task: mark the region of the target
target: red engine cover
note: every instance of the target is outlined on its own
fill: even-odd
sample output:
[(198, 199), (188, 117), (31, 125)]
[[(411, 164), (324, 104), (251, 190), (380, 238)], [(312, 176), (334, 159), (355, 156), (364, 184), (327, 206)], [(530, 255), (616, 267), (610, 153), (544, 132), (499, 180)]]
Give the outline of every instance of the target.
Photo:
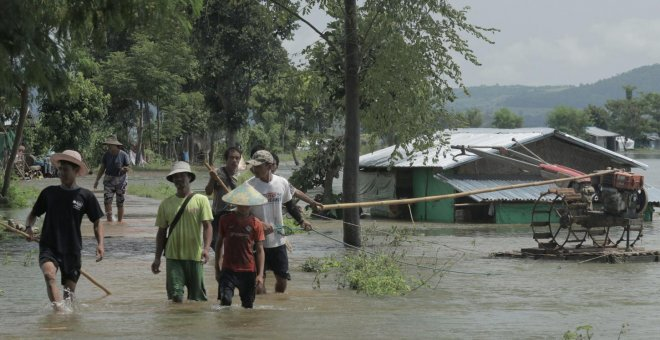
[(637, 190), (643, 188), (643, 176), (641, 175), (631, 173), (627, 172), (617, 172), (613, 174), (613, 182), (612, 184), (614, 188), (628, 190)]

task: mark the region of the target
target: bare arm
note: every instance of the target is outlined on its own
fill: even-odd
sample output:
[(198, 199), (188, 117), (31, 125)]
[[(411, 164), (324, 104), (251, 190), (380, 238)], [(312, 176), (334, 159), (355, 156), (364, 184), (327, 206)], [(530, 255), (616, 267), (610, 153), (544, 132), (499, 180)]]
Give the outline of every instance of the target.
[(322, 206), (322, 204), (313, 200), (313, 199), (300, 190), (296, 189), (294, 195), (297, 198), (305, 202), (310, 205), (316, 209), (320, 206)]
[(216, 277), (218, 280), (222, 267), (222, 259), (223, 241), (223, 237), (221, 233), (218, 233), (218, 238), (216, 242), (215, 253), (215, 260), (214, 262)]
[(152, 272), (157, 275), (160, 271), (159, 266), (160, 268), (161, 258), (165, 246), (165, 242), (166, 238), (167, 228), (159, 228), (156, 237), (156, 247), (155, 258), (152, 264)]
[(210, 177), (208, 182), (205, 188), (205, 192), (207, 196), (212, 194), (214, 191), (214, 185), (215, 181), (214, 181), (213, 177)]
[(263, 280), (265, 261), (265, 255), (263, 245), (263, 241), (258, 241), (255, 243), (256, 247), (256, 259), (257, 275), (255, 284), (258, 286), (263, 285)]
[(204, 221), (202, 222), (203, 226), (203, 244), (204, 242), (202, 253), (202, 260), (204, 264), (208, 262), (210, 246), (212, 238), (212, 230), (211, 221)]
[(102, 223), (101, 224), (100, 219), (97, 219), (93, 224), (94, 231), (95, 237), (97, 241), (96, 257), (96, 261), (98, 262), (102, 260), (104, 255), (104, 227)]
[(30, 241), (34, 239), (34, 233), (32, 228), (34, 224), (36, 221), (37, 217), (32, 210), (31, 210), (26, 219), (25, 225), (26, 227), (26, 232), (29, 236), (28, 240)]
[(100, 179), (103, 175), (105, 171), (105, 165), (103, 164), (101, 164), (98, 171), (96, 179), (94, 183), (94, 184), (93, 188), (96, 189), (98, 185)]

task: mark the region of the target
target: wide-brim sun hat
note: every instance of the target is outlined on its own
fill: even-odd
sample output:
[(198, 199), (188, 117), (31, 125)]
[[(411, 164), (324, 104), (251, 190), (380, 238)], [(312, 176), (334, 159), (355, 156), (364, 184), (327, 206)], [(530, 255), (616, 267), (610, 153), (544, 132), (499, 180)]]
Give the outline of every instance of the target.
[(83, 176), (89, 174), (89, 169), (82, 159), (80, 153), (74, 150), (65, 150), (61, 153), (56, 153), (50, 156), (50, 160), (52, 164), (56, 167), (58, 166), (60, 161), (66, 161), (78, 165), (79, 169), (77, 173), (78, 176)]
[(246, 206), (255, 206), (262, 205), (268, 203), (267, 197), (265, 197), (249, 184), (247, 183), (243, 183), (228, 193), (222, 196), (222, 200), (227, 203), (235, 205)]
[(275, 164), (274, 158), (273, 157), (271, 153), (265, 150), (259, 150), (252, 155), (251, 159), (246, 162), (248, 165), (253, 166), (258, 166), (264, 164)]
[(115, 135), (111, 135), (107, 137), (103, 143), (103, 144), (108, 145), (124, 146), (123, 145), (123, 144), (119, 142), (116, 136)]
[(173, 182), (172, 176), (178, 173), (186, 173), (190, 174), (191, 178), (190, 180), (191, 184), (195, 179), (196, 178), (195, 174), (191, 171), (190, 164), (184, 161), (178, 161), (173, 164), (170, 172), (166, 177), (167, 181)]

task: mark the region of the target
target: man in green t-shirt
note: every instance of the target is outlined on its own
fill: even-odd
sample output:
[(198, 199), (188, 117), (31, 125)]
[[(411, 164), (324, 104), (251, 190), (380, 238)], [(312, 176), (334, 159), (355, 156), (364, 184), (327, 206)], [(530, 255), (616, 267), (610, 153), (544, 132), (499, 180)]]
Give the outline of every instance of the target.
[[(168, 298), (175, 302), (183, 302), (184, 285), (187, 289), (187, 300), (207, 301), (206, 292), (203, 281), (203, 265), (208, 262), (212, 231), (211, 222), (213, 218), (209, 201), (205, 195), (196, 195), (191, 191), (190, 184), (196, 179), (187, 162), (179, 161), (174, 164), (166, 179), (174, 184), (177, 190), (176, 194), (166, 199), (160, 204), (155, 225), (159, 227), (156, 237), (156, 249), (155, 258), (151, 268), (154, 274), (159, 274), (161, 257), (165, 248), (166, 264), (166, 286)], [(191, 196), (179, 218), (176, 222), (175, 217), (190, 194)], [(169, 237), (165, 238), (169, 231)]]

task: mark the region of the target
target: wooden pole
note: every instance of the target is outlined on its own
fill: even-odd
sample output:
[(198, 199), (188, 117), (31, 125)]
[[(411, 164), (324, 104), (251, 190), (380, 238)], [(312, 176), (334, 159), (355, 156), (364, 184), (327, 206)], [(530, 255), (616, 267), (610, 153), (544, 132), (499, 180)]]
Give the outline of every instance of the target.
[(331, 204), (323, 205), (322, 210), (338, 209), (342, 209), (360, 207), (367, 207), (389, 205), (394, 205), (411, 204), (415, 203), (433, 201), (445, 199), (463, 197), (483, 193), (506, 190), (533, 186), (537, 186), (571, 181), (604, 175), (619, 171), (615, 169), (613, 170), (608, 170), (600, 171), (589, 174), (579, 176), (562, 178), (558, 179), (533, 182), (502, 186), (457, 193), (407, 199), (402, 199), (364, 202)]
[[(112, 294), (107, 288), (102, 285), (95, 279), (81, 268), (80, 273), (92, 283), (98, 287), (102, 290), (108, 295)], [(4, 226), (5, 228), (26, 238), (29, 239), (29, 234), (26, 233), (20, 230), (10, 226), (0, 221), (0, 225)], [(32, 237), (31, 241), (38, 242), (38, 239)]]
[(212, 178), (228, 193), (231, 191), (224, 183), (217, 174), (211, 166), (205, 161), (204, 164), (209, 171), (211, 175)]

